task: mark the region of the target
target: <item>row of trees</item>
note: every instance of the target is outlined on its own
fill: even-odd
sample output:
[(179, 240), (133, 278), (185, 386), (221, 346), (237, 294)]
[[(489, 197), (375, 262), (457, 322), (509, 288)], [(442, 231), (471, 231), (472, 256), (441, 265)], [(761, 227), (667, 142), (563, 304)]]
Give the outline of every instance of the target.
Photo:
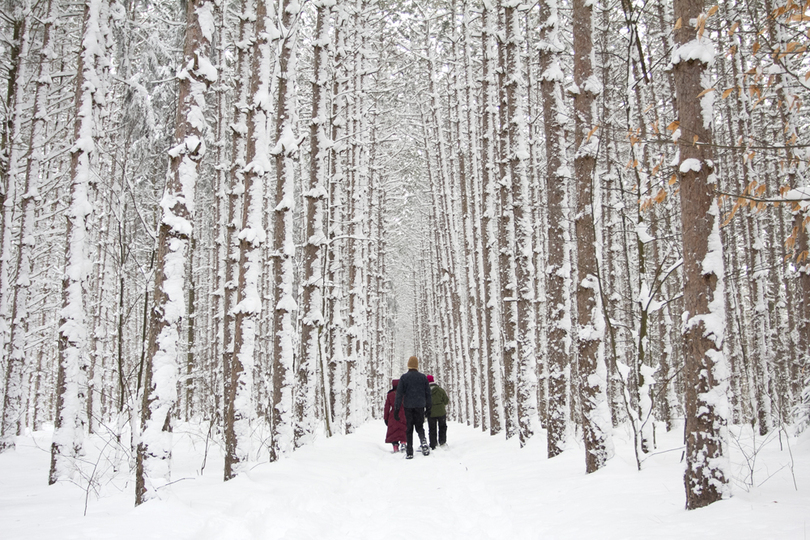
[(451, 392), (454, 419), (525, 442), (545, 429), (550, 458), (563, 451), (574, 427), (585, 440), (587, 472), (600, 469), (611, 456), (610, 428), (627, 423), (635, 435), (639, 467), (655, 446), (655, 425), (686, 425), (688, 508), (702, 507), (727, 493), (726, 424), (752, 422), (762, 434), (807, 422), (807, 241), (803, 191), (807, 155), (801, 139), (807, 5), (789, 1), (773, 5), (632, 2), (392, 1), (195, 0), (179, 3), (87, 0), (81, 17), (60, 0), (37, 3), (9, 0), (3, 11), (4, 111), (0, 272), (0, 328), (4, 376), (1, 451), (13, 448), (15, 435), (54, 422), (50, 482), (79, 477), (86, 433), (109, 437), (115, 460), (127, 459), (135, 471), (137, 504), (153, 497), (170, 479), (171, 433), (182, 420), (206, 423), (224, 449), (226, 481), (257, 459), (276, 460), (319, 433), (347, 433), (377, 413), (388, 384), (414, 349)]
[(398, 191), (387, 178), (402, 144), (394, 122), (381, 123), (379, 114), (392, 108), (389, 86), (406, 75), (393, 73), (380, 30), (385, 12), (368, 2), (253, 2), (124, 3), (88, 0), (81, 18), (70, 13), (68, 5), (55, 0), (47, 5), (13, 2), (4, 12), (8, 54), (3, 174), (4, 185), (2, 265), (3, 409), (2, 450), (13, 449), (15, 436), (52, 420), (54, 427), (50, 481), (81, 478), (84, 437), (89, 432), (111, 437), (117, 460), (129, 455), (135, 474), (137, 504), (149, 499), (170, 480), (171, 434), (177, 419), (208, 421), (225, 448), (225, 480), (239, 474), (248, 460), (275, 459), (312, 439), (322, 421), (328, 434), (350, 432), (370, 416), (370, 398), (384, 394), (392, 368), (395, 307), (386, 270), (389, 208), (397, 208)]
[(612, 453), (611, 427), (631, 425), (639, 468), (655, 447), (655, 426), (685, 426), (687, 508), (702, 507), (728, 494), (728, 423), (751, 424), (764, 436), (793, 424), (802, 430), (808, 422), (807, 205), (806, 185), (807, 155), (798, 127), (805, 121), (807, 2), (776, 3), (676, 1), (672, 4), (624, 2), (467, 2), (459, 0), (436, 7), (422, 24), (426, 42), (423, 62), (430, 78), (423, 118), (432, 199), (427, 211), (434, 234), (425, 236), (413, 279), (420, 294), (414, 323), (420, 352), (452, 383), (458, 419), (524, 442), (538, 430), (532, 423), (537, 414), (547, 433), (549, 458), (563, 452), (573, 424), (585, 442), (587, 472), (602, 468)]

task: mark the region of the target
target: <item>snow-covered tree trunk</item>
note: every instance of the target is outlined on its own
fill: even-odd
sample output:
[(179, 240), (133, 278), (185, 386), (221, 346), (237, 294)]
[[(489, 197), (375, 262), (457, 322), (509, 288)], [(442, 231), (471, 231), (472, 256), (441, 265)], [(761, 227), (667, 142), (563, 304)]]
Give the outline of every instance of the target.
[[(783, 343), (789, 344), (788, 351), (781, 347), (777, 354), (761, 356), (759, 370), (762, 375), (760, 382), (767, 394), (766, 399), (774, 401), (774, 408), (768, 407), (765, 413), (776, 418), (761, 419), (760, 432), (770, 430), (775, 419), (778, 423), (789, 417), (793, 399), (794, 388), (790, 384), (791, 377), (787, 365), (807, 365), (810, 354), (810, 264), (807, 259), (810, 254), (810, 231), (808, 227), (808, 216), (806, 211), (793, 211), (791, 239), (795, 237), (794, 251), (797, 262), (796, 269), (792, 272), (795, 284), (792, 291), (787, 291), (786, 298), (794, 331), (788, 336), (781, 336)], [(810, 187), (810, 183), (803, 177), (806, 172), (806, 158), (802, 157), (804, 149), (795, 145), (799, 137), (800, 111), (803, 95), (799, 90), (804, 88), (795, 85), (795, 72), (802, 69), (806, 56), (785, 54), (798, 44), (794, 39), (794, 30), (778, 19), (798, 11), (799, 7), (783, 0), (773, 1), (765, 0), (764, 7), (769, 16), (767, 20), (769, 40), (775, 51), (772, 57), (774, 65), (767, 69), (776, 94), (778, 111), (785, 152), (780, 164), (780, 176), (786, 174), (784, 182), (791, 188), (807, 191)], [(788, 21), (796, 23), (796, 16), (791, 16)], [(788, 281), (783, 277), (781, 285)], [(767, 372), (773, 368), (773, 375)]]
[[(39, 55), (39, 61), (32, 115), (32, 126), (28, 141), (28, 156), (20, 200), (20, 238), (17, 252), (15, 285), (13, 289), (12, 311), (8, 355), (7, 387), (4, 396), (4, 402), (9, 408), (7, 417), (5, 406), (3, 411), (2, 437), (0, 437), (0, 452), (14, 445), (14, 439), (22, 410), (20, 406), (22, 370), (26, 362), (26, 346), (28, 342), (29, 319), (32, 315), (29, 304), (36, 236), (36, 212), (40, 195), (40, 177), (45, 167), (48, 97), (51, 86), (51, 63), (54, 55), (52, 32), (56, 14), (56, 0), (48, 0), (45, 14), (42, 44)], [(17, 183), (13, 175), (9, 175), (9, 183)], [(35, 401), (38, 392), (34, 391)]]
[(324, 326), (322, 248), (326, 242), (324, 230), (324, 216), (327, 194), (325, 186), (328, 179), (328, 120), (329, 84), (327, 68), (331, 12), (331, 2), (322, 0), (316, 3), (317, 15), (313, 56), (312, 109), (310, 124), (310, 164), (308, 189), (305, 193), (306, 204), (305, 245), (303, 249), (303, 281), (300, 360), (296, 376), (296, 416), (295, 443), (297, 447), (304, 445), (312, 438), (315, 427), (316, 390), (319, 386), (316, 379), (317, 373), (323, 373), (321, 363), (323, 358), (321, 333)]
[(522, 30), (517, 5), (508, 2), (505, 6), (506, 76), (506, 92), (509, 123), (509, 166), (512, 183), (512, 202), (514, 209), (513, 223), (515, 239), (515, 280), (512, 295), (516, 305), (517, 326), (515, 338), (517, 347), (516, 368), (516, 396), (518, 428), (521, 445), (525, 445), (537, 429), (533, 424), (537, 414), (536, 342), (535, 296), (534, 280), (532, 211), (529, 188), (529, 153), (526, 138), (527, 131), (524, 102), (525, 86), (522, 52)]
[(499, 20), (498, 35), (504, 35), (508, 32), (506, 44), (498, 43), (498, 81), (500, 97), (497, 109), (500, 117), (499, 134), (500, 151), (497, 172), (499, 210), (497, 220), (497, 235), (498, 269), (500, 284), (501, 331), (503, 340), (501, 345), (503, 377), (502, 382), (505, 433), (507, 439), (518, 434), (517, 392), (518, 344), (518, 296), (516, 277), (516, 249), (513, 192), (519, 179), (513, 176), (513, 172), (519, 175), (524, 172), (514, 160), (521, 161), (512, 147), (516, 119), (510, 116), (518, 108), (508, 100), (517, 100), (515, 75), (506, 64), (507, 48), (514, 36), (513, 22), (505, 23), (502, 11), (502, 2), (498, 2), (498, 8), (490, 17)]
[(714, 59), (714, 46), (705, 34), (706, 17), (702, 0), (675, 0), (676, 46), (672, 54), (674, 69), (679, 127), (675, 133), (679, 150), (679, 175), (683, 232), (685, 314), (683, 320), (683, 337), (685, 350), (686, 392), (686, 470), (684, 476), (687, 509), (699, 508), (721, 499), (728, 491), (727, 459), (725, 455), (727, 414), (727, 399), (726, 392), (728, 372), (723, 350), (725, 320), (724, 274), (719, 209), (714, 193), (716, 181), (711, 151), (712, 137), (712, 87), (709, 69)]
[(575, 221), (577, 258), (577, 286), (576, 293), (578, 325), (576, 335), (583, 432), (586, 456), (586, 472), (591, 473), (603, 467), (611, 453), (610, 431), (611, 421), (606, 392), (607, 372), (602, 345), (605, 327), (601, 303), (601, 293), (597, 258), (594, 213), (594, 178), (599, 137), (594, 117), (595, 97), (603, 90), (593, 71), (593, 47), (592, 4), (585, 0), (573, 0), (574, 83), (575, 147), (574, 170), (577, 187), (577, 209)]
[(282, 0), (278, 11), (280, 36), (278, 58), (278, 92), (275, 143), (272, 153), (275, 157), (276, 186), (272, 197), (273, 211), (273, 241), (272, 250), (274, 323), (272, 328), (273, 342), (273, 357), (272, 434), (271, 461), (275, 461), (293, 448), (294, 412), (294, 347), (295, 343), (293, 314), (297, 310), (294, 267), (295, 249), (293, 223), (295, 202), (294, 191), (299, 139), (297, 132), (297, 63), (298, 29), (300, 4), (294, 1)]
[[(528, 39), (524, 40), (525, 46), (524, 61), (526, 76), (526, 113), (529, 118), (538, 118), (528, 128), (528, 173), (530, 181), (529, 195), (530, 199), (530, 217), (532, 235), (535, 301), (533, 306), (535, 323), (535, 340), (534, 381), (536, 393), (535, 400), (538, 425), (534, 429), (545, 429), (547, 407), (547, 369), (548, 347), (546, 316), (546, 288), (544, 267), (546, 263), (547, 245), (547, 227), (545, 196), (545, 176), (542, 172), (545, 167), (542, 154), (542, 104), (540, 104), (538, 62), (534, 61), (537, 42), (536, 32), (531, 31)], [(539, 25), (539, 12), (527, 12), (525, 16), (525, 28), (536, 29)]]
[(346, 40), (347, 50), (346, 59), (348, 71), (347, 76), (347, 86), (351, 96), (346, 106), (347, 137), (346, 160), (346, 228), (347, 238), (345, 243), (346, 289), (345, 293), (347, 309), (345, 342), (346, 346), (344, 387), (345, 395), (345, 409), (344, 413), (346, 433), (353, 433), (358, 426), (356, 415), (358, 394), (358, 381), (361, 375), (359, 369), (359, 361), (361, 314), (361, 292), (358, 288), (362, 279), (361, 256), (362, 247), (359, 235), (362, 220), (361, 199), (360, 193), (362, 189), (360, 167), (362, 139), (359, 116), (361, 91), (358, 85), (362, 78), (358, 76), (361, 53), (359, 49), (361, 20), (359, 14), (362, 9), (362, 0), (356, 0), (348, 4), (352, 10)]
[[(232, 383), (238, 377), (235, 373), (235, 324), (238, 289), (240, 252), (239, 245), (239, 235), (243, 227), (243, 212), (245, 185), (245, 170), (249, 160), (248, 154), (249, 115), (253, 106), (251, 93), (256, 19), (256, 0), (245, 0), (241, 6), (242, 12), (239, 18), (239, 29), (238, 40), (235, 44), (237, 55), (234, 75), (233, 104), (234, 108), (231, 129), (230, 184), (223, 194), (228, 200), (221, 203), (225, 208), (225, 227), (222, 251), (224, 256), (222, 274), (223, 283), (222, 296), (222, 340), (223, 406), (224, 426), (226, 434), (230, 429), (227, 418), (233, 415), (227, 410), (234, 405), (228, 398), (235, 395)], [(226, 456), (236, 450), (229, 449), (226, 443)], [(234, 441), (226, 435), (226, 440)]]
[[(27, 21), (23, 14), (22, 2), (9, 2), (7, 18), (11, 19), (11, 35), (5, 38), (8, 64), (6, 92), (4, 107), (5, 122), (0, 131), (0, 349), (5, 369), (2, 387), (4, 404), (2, 412), (5, 418), (5, 404), (10, 386), (12, 394), (9, 412), (14, 416), (14, 435), (16, 435), (18, 414), (15, 404), (20, 399), (17, 380), (21, 378), (22, 369), (8, 361), (5, 352), (8, 345), (11, 320), (12, 288), (10, 283), (13, 254), (13, 232), (17, 195), (21, 144), (19, 139), (21, 135), (23, 100), (21, 95), (25, 71), (22, 61), (23, 36), (27, 34)], [(6, 429), (4, 421), (0, 428), (0, 451), (11, 446), (12, 440), (3, 435)]]
[(559, 33), (558, 7), (554, 0), (549, 0), (541, 4), (540, 69), (540, 90), (543, 97), (543, 123), (545, 135), (548, 237), (547, 291), (548, 321), (548, 409), (547, 414), (548, 456), (553, 457), (560, 454), (565, 448), (568, 410), (568, 371), (571, 363), (570, 264), (568, 221), (566, 214), (569, 203), (566, 186), (572, 176), (566, 162), (563, 117), (565, 110), (562, 95), (562, 83), (564, 79), (560, 57), (562, 46)]
[(487, 312), (486, 327), (487, 344), (486, 357), (487, 384), (489, 422), (490, 434), (501, 433), (503, 414), (501, 369), (502, 363), (502, 351), (500, 305), (500, 282), (498, 274), (498, 253), (496, 188), (499, 181), (496, 161), (498, 120), (496, 112), (498, 103), (497, 56), (497, 43), (495, 38), (497, 15), (492, 9), (485, 9), (482, 32), (483, 64), (481, 120), (483, 207), (481, 224), (483, 239), (484, 276), (487, 283), (484, 306)]
[(180, 336), (182, 318), (186, 311), (184, 295), (187, 282), (187, 259), (192, 229), (192, 219), (199, 165), (205, 153), (205, 93), (209, 85), (217, 80), (217, 72), (208, 57), (214, 30), (214, 4), (209, 0), (189, 1), (186, 8), (186, 29), (182, 64), (178, 74), (179, 88), (174, 140), (175, 146), (169, 150), (170, 164), (163, 196), (161, 200), (161, 218), (158, 234), (152, 311), (150, 315), (147, 357), (144, 369), (144, 388), (141, 418), (141, 428), (136, 457), (136, 506), (157, 496), (157, 490), (169, 483), (171, 451), (171, 415), (177, 401), (177, 381), (179, 365)]
[[(216, 139), (214, 143), (214, 166), (215, 172), (213, 189), (215, 201), (214, 223), (217, 231), (213, 234), (214, 245), (212, 249), (212, 291), (211, 295), (209, 339), (210, 345), (208, 366), (206, 370), (215, 388), (222, 391), (213, 392), (213, 410), (207, 412), (206, 417), (215, 417), (221, 410), (220, 399), (224, 399), (225, 391), (223, 381), (226, 361), (225, 321), (230, 318), (225, 314), (225, 300), (227, 293), (226, 273), (233, 267), (229, 260), (230, 251), (229, 236), (230, 180), (233, 176), (231, 169), (231, 161), (232, 157), (228, 151), (229, 142), (235, 147), (239, 130), (235, 123), (231, 124), (228, 110), (231, 106), (229, 95), (228, 72), (233, 73), (228, 68), (227, 56), (229, 52), (227, 36), (229, 32), (227, 10), (217, 5), (218, 11), (216, 49), (216, 62), (219, 76), (217, 84), (212, 87), (215, 98)], [(245, 45), (237, 51), (237, 62), (245, 62)], [(244, 32), (248, 21), (240, 18), (239, 32)], [(235, 86), (242, 88), (248, 86), (237, 76)]]
[(251, 450), (252, 425), (255, 417), (253, 375), (257, 362), (256, 341), (262, 305), (260, 290), (263, 248), (266, 237), (264, 226), (264, 195), (267, 178), (272, 168), (270, 122), (272, 115), (271, 79), (273, 66), (272, 41), (275, 35), (274, 13), (271, 2), (258, 0), (255, 11), (255, 37), (252, 41), (251, 69), (247, 126), (246, 164), (242, 176), (242, 205), (241, 230), (238, 235), (239, 248), (238, 284), (234, 320), (234, 350), (228, 376), (228, 391), (225, 398), (225, 423), (226, 449), (224, 479), (229, 480), (244, 470)]
[[(14, 328), (12, 312), (19, 283), (19, 277), (13, 288), (11, 282), (14, 253), (13, 236), (18, 199), (26, 195), (17, 196), (23, 176), (22, 167), (22, 133), (24, 98), (23, 93), (26, 74), (22, 60), (30, 37), (28, 17), (23, 14), (22, 6), (13, 5), (13, 34), (10, 46), (10, 51), (6, 108), (7, 119), (2, 131), (2, 146), (0, 150), (0, 173), (2, 177), (2, 220), (0, 224), (0, 313), (0, 354), (4, 365), (2, 422), (0, 426), (0, 452), (15, 448), (15, 438), (21, 430), (23, 417), (24, 374), (26, 367), (26, 359), (24, 354), (15, 353), (13, 344), (9, 345)], [(18, 332), (12, 339), (25, 340), (25, 333)], [(19, 249), (24, 249), (23, 242), (30, 242), (22, 236)]]
[(341, 265), (341, 237), (344, 233), (346, 169), (345, 165), (346, 139), (346, 113), (348, 97), (347, 72), (345, 65), (345, 53), (348, 15), (344, 9), (337, 9), (334, 36), (334, 61), (335, 71), (332, 78), (332, 109), (330, 113), (331, 136), (329, 177), (328, 244), (325, 258), (327, 291), (326, 302), (328, 375), (329, 395), (329, 409), (333, 426), (332, 432), (345, 432), (346, 389), (344, 384), (346, 365), (345, 353), (346, 329), (343, 314), (344, 305), (343, 292), (344, 271)]
[(456, 99), (459, 109), (457, 158), (459, 165), (459, 179), (462, 225), (464, 244), (464, 259), (468, 304), (472, 309), (465, 309), (469, 318), (469, 404), (471, 411), (471, 421), (474, 428), (482, 425), (482, 405), (481, 401), (483, 345), (482, 340), (483, 309), (479, 287), (480, 278), (479, 271), (480, 251), (478, 247), (479, 241), (480, 208), (477, 193), (477, 179), (481, 173), (478, 163), (479, 154), (473, 146), (477, 131), (473, 117), (474, 107), (472, 98), (473, 86), (472, 62), (470, 57), (472, 40), (469, 2), (465, 0), (461, 3), (460, 13), (457, 14), (454, 1), (454, 16), (461, 19), (461, 29), (458, 42), (454, 42), (456, 62), (462, 72), (455, 85)]
[(85, 3), (83, 28), (76, 83), (75, 118), (70, 172), (71, 184), (71, 198), (66, 230), (65, 272), (62, 283), (62, 310), (60, 314), (59, 345), (59, 362), (56, 415), (51, 453), (50, 484), (70, 477), (73, 467), (72, 458), (81, 453), (86, 422), (84, 407), (87, 389), (87, 340), (85, 284), (91, 263), (87, 260), (87, 221), (93, 210), (88, 196), (96, 150), (95, 144), (98, 128), (98, 113), (106, 98), (101, 72), (108, 60), (100, 55), (105, 51), (102, 19), (108, 16), (109, 6), (106, 0), (89, 0)]

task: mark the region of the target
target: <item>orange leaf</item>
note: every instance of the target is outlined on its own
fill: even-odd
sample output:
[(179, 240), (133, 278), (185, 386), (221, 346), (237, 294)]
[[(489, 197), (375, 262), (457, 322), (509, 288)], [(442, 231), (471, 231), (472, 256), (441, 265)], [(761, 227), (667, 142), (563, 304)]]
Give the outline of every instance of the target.
[(697, 25), (697, 34), (698, 38), (702, 38), (703, 35), (705, 31), (706, 15), (702, 14), (698, 16)]
[[(722, 99), (725, 99), (729, 97), (734, 90), (734, 88), (729, 88), (724, 91), (722, 95)], [(810, 75), (810, 73), (807, 74)]]
[(673, 174), (668, 182), (668, 185), (672, 186), (673, 185), (677, 182), (677, 175), (675, 174)]
[(670, 131), (674, 131), (678, 129), (679, 125), (679, 121), (676, 120), (669, 124), (666, 129)]
[(679, 18), (676, 22), (674, 29), (675, 30), (677, 30), (681, 28), (682, 26), (682, 18)]
[(736, 31), (739, 27), (739, 22), (735, 22), (732, 26), (728, 33), (728, 37), (732, 37)]
[(736, 204), (735, 205), (730, 212), (726, 217), (721, 226), (722, 227), (726, 226), (732, 219), (737, 212), (739, 206), (740, 205)]
[(709, 88), (704, 90), (698, 94), (697, 98), (700, 98), (710, 92), (715, 91), (715, 88)]
[(758, 41), (754, 43), (752, 50), (753, 54), (756, 54), (760, 48), (760, 44)]

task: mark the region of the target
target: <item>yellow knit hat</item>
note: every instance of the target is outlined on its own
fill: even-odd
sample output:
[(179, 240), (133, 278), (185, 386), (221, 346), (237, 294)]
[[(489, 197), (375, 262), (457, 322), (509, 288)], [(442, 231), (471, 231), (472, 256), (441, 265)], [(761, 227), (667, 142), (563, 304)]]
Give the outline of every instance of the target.
[(418, 358), (415, 356), (411, 356), (408, 361), (407, 365), (408, 369), (418, 369)]

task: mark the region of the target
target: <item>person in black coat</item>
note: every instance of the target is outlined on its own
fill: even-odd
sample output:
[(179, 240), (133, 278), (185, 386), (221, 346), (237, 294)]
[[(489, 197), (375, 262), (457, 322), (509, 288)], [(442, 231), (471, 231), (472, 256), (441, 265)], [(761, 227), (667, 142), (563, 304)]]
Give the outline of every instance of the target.
[(394, 418), (398, 419), (400, 405), (403, 405), (406, 422), (406, 458), (410, 460), (413, 456), (413, 433), (414, 427), (420, 439), (422, 455), (429, 455), (430, 450), (426, 440), (423, 425), (426, 414), (430, 417), (431, 402), (431, 390), (426, 376), (418, 371), (418, 360), (417, 356), (411, 356), (408, 361), (408, 372), (400, 377), (397, 389), (394, 408)]

